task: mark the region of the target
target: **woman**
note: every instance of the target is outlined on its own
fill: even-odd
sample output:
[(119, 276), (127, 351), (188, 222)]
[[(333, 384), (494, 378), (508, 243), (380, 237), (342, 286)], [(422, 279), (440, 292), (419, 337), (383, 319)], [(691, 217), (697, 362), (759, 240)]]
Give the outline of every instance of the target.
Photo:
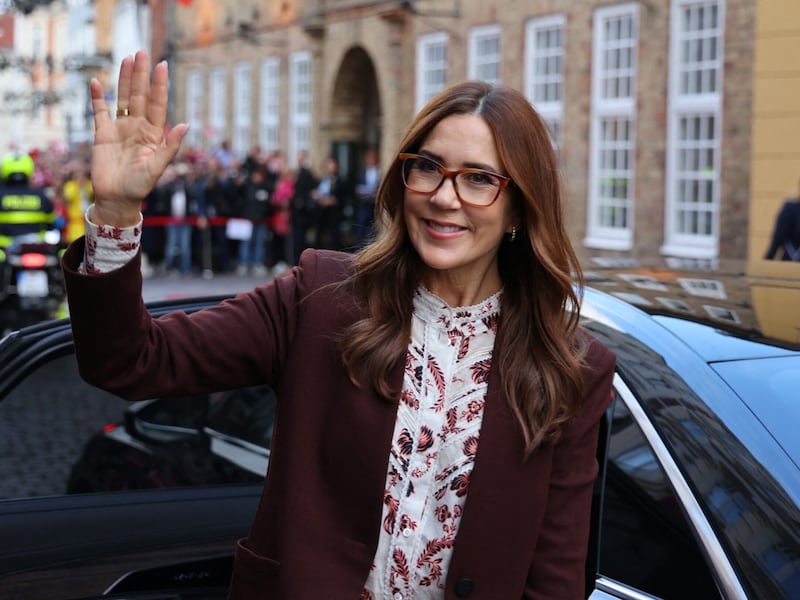
[(386, 598), (583, 599), (584, 571), (599, 422), (609, 399), (614, 355), (579, 328), (571, 274), (580, 270), (563, 228), (556, 163), (543, 124), (520, 93), (479, 83), (460, 84), (435, 97), (413, 121), (378, 190), (378, 239), (354, 257), (331, 251), (306, 251), (297, 269), (213, 309), (152, 320), (142, 306), (136, 235), (139, 201), (177, 151), (186, 126), (178, 125), (161, 140), (166, 110), (167, 67), (156, 65), (151, 86), (146, 53), (122, 61), (119, 86), (120, 118), (111, 121), (99, 82), (90, 84), (97, 131), (92, 169), (97, 201), (89, 213), (88, 242), (71, 245), (64, 260), (76, 348), (82, 375), (91, 382), (131, 399), (168, 394), (181, 395), (266, 383), (276, 387), (278, 404), (269, 473), (251, 532), (237, 547), (230, 598)]

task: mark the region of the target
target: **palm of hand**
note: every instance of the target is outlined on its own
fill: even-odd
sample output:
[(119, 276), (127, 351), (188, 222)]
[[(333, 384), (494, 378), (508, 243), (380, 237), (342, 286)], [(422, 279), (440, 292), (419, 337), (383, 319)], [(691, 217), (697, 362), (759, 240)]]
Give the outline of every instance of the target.
[(89, 82), (95, 119), (95, 138), (92, 153), (92, 182), (97, 210), (102, 212), (101, 222), (120, 226), (136, 222), (140, 203), (156, 184), (159, 178), (178, 151), (188, 126), (180, 124), (168, 131), (166, 127), (168, 91), (168, 66), (162, 60), (152, 71), (152, 83), (149, 57), (146, 51), (141, 50), (133, 57), (127, 57), (122, 61), (117, 89), (117, 106), (126, 109), (125, 114), (112, 121), (101, 83), (96, 78)]
[(105, 123), (96, 130), (94, 149), (92, 157), (92, 179), (96, 195), (108, 200), (137, 203), (152, 189), (165, 166), (158, 150), (163, 143), (163, 129), (148, 122), (146, 118), (129, 116)]

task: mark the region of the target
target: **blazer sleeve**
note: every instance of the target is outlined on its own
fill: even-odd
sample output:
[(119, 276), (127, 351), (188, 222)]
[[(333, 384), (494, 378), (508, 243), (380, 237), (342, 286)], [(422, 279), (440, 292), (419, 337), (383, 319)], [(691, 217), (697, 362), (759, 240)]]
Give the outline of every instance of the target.
[(529, 572), (523, 599), (528, 600), (583, 600), (585, 596), (585, 564), (588, 548), (593, 487), (599, 470), (596, 455), (601, 419), (612, 398), (612, 384), (615, 362), (615, 354), (593, 338), (585, 360), (584, 375), (584, 402), (578, 414), (562, 429), (562, 433), (553, 450), (552, 468), (544, 518)]
[(98, 275), (85, 275), (78, 272), (84, 249), (82, 238), (69, 247), (62, 261), (68, 298), (75, 349), (80, 374), (89, 383), (131, 400), (160, 396), (177, 396), (202, 393), (277, 381), (300, 315), (301, 300), (317, 285), (317, 253), (308, 251), (299, 265), (281, 277), (213, 307), (190, 314), (176, 312), (157, 318), (151, 317), (142, 300), (142, 280), (139, 255), (123, 267), (115, 271)]

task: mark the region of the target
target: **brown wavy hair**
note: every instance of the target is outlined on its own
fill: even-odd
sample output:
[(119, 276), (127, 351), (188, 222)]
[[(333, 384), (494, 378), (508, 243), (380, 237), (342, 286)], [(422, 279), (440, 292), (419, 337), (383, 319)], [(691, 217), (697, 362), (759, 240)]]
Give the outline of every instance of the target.
[[(450, 115), (469, 114), (481, 117), (492, 130), (502, 169), (514, 182), (508, 188), (520, 226), (515, 240), (503, 240), (497, 257), (503, 289), (501, 318), (493, 358), (498, 364), (504, 390), (524, 437), (526, 458), (541, 444), (557, 439), (561, 425), (577, 411), (582, 394), (581, 361), (584, 350), (576, 335), (580, 295), (583, 283), (581, 270), (563, 223), (560, 176), (556, 158), (545, 125), (525, 97), (514, 89), (473, 81), (456, 84), (434, 97), (415, 117), (400, 144), (398, 152), (417, 152), (436, 125)], [(420, 283), (424, 265), (409, 240), (403, 211), (404, 193), (400, 161), (394, 160), (384, 175), (376, 199), (376, 239), (356, 255), (354, 276), (350, 280), (370, 315), (345, 332), (340, 342), (345, 365), (354, 383), (364, 379), (382, 398), (397, 400), (400, 390), (392, 389), (386, 374), (405, 357), (410, 338), (414, 291)]]

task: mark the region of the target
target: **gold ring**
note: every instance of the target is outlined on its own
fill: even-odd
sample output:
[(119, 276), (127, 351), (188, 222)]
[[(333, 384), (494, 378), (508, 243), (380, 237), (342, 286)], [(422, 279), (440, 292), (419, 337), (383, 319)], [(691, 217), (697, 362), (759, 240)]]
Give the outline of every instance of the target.
[(116, 118), (129, 116), (130, 112), (128, 108), (118, 108), (116, 111)]

